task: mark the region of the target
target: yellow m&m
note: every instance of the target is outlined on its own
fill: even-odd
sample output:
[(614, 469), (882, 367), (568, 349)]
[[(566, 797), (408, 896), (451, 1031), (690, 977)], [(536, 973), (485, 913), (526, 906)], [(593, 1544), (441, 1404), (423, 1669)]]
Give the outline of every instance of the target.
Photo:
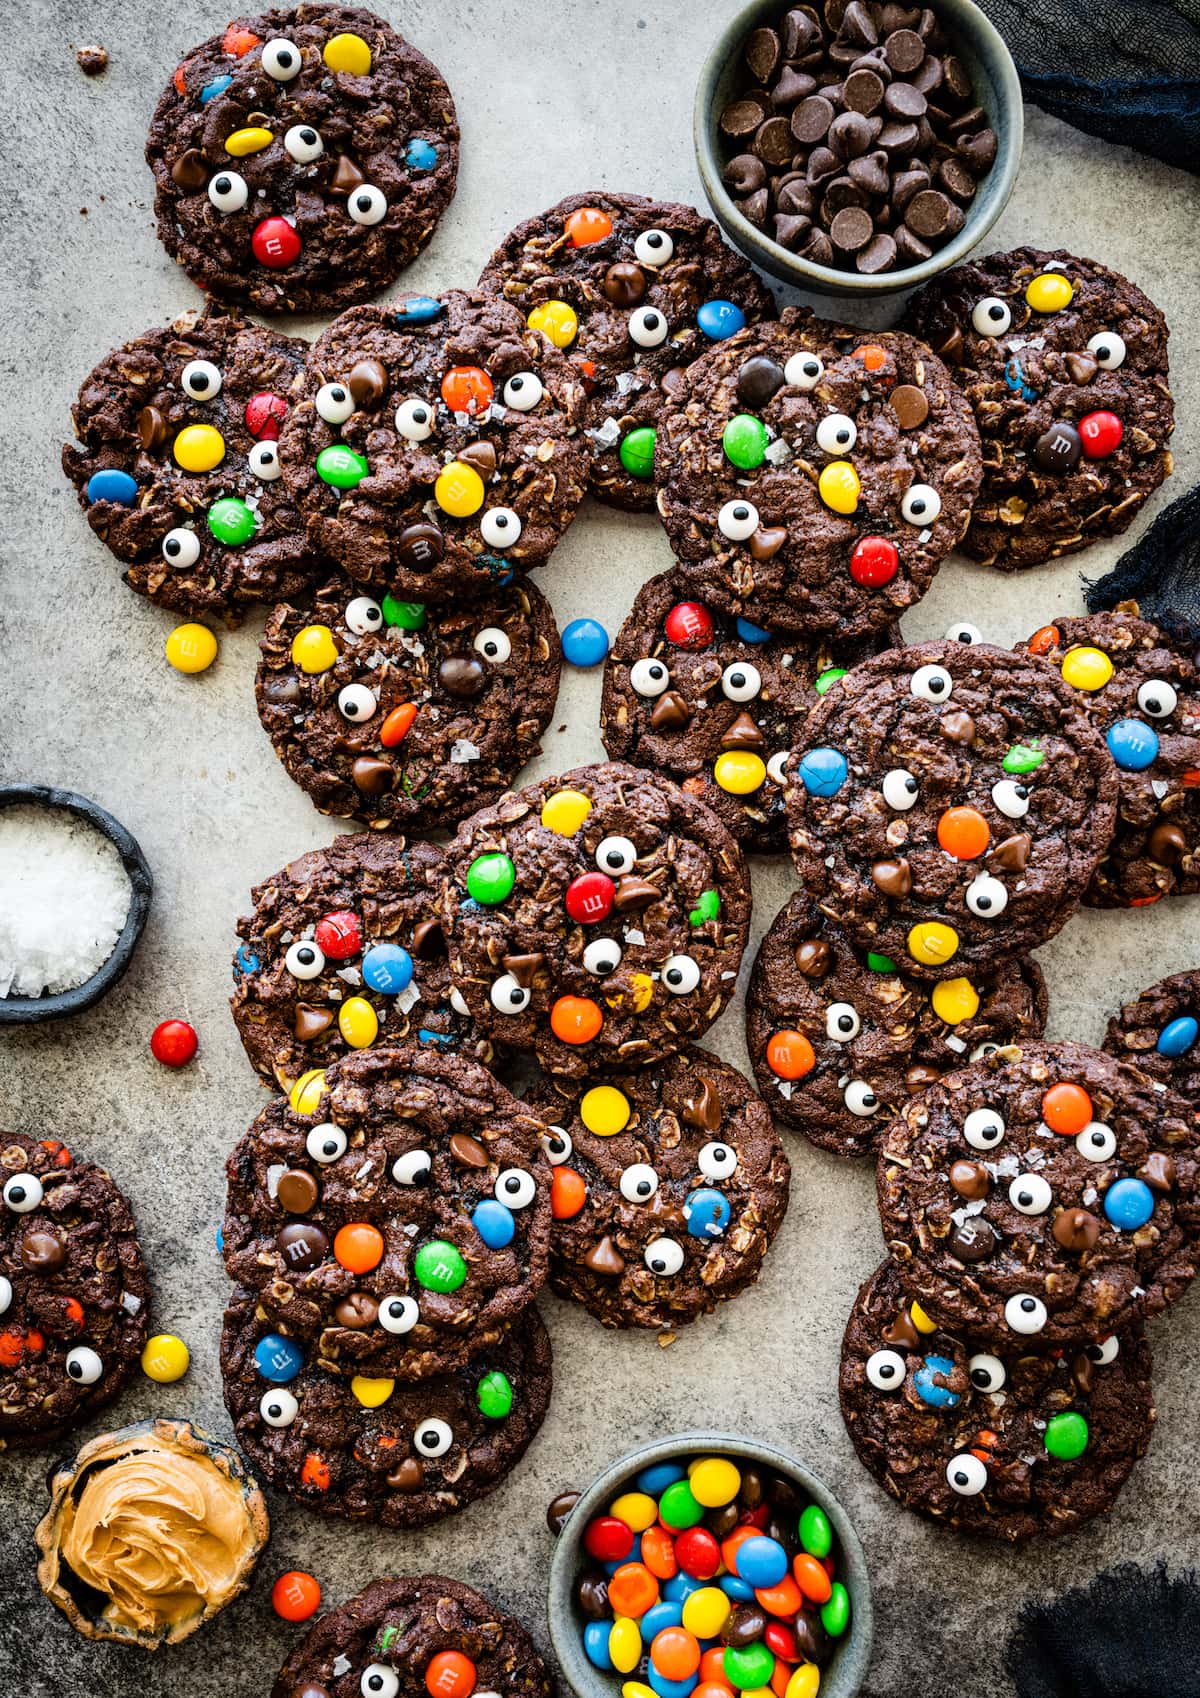
[(391, 1397), (395, 1383), (393, 1378), (372, 1378), (361, 1376), (354, 1376), (351, 1380), (351, 1389), (354, 1396), (362, 1406), (371, 1409), (381, 1407)]
[(360, 76), (368, 74), (372, 65), (372, 55), (367, 42), (357, 34), (347, 32), (335, 35), (328, 40), (323, 51), (323, 60), (330, 71), (347, 73)]
[(1061, 672), (1064, 682), (1073, 687), (1088, 692), (1098, 691), (1108, 683), (1113, 674), (1113, 664), (1108, 655), (1095, 647), (1081, 646), (1069, 650), (1062, 663)]
[(631, 986), (634, 1011), (638, 1013), (644, 1012), (650, 1005), (653, 997), (653, 981), (649, 974), (642, 973), (632, 975)]
[(603, 1085), (591, 1088), (582, 1098), (579, 1109), (580, 1117), (585, 1127), (595, 1135), (604, 1137), (613, 1136), (621, 1132), (629, 1121), (631, 1110), (629, 1102), (622, 1092), (613, 1086)]
[(1058, 272), (1050, 271), (1035, 276), (1028, 285), (1025, 292), (1025, 298), (1029, 306), (1035, 311), (1046, 314), (1060, 311), (1069, 306), (1073, 298), (1073, 287), (1067, 277)]
[(940, 1019), (951, 1025), (973, 1018), (980, 1006), (980, 996), (967, 978), (961, 977), (938, 982), (933, 988), (931, 995), (931, 1006)]
[(910, 1303), (909, 1313), (914, 1325), (918, 1331), (924, 1334), (930, 1334), (937, 1330), (936, 1324), (929, 1316), (919, 1303), (914, 1300)]
[(176, 627), (168, 636), (164, 645), (166, 658), (172, 667), (185, 674), (195, 674), (205, 670), (215, 661), (218, 651), (217, 637), (208, 628), (197, 623), (188, 623)]
[(542, 333), (552, 344), (561, 349), (567, 348), (575, 339), (578, 329), (577, 316), (569, 304), (558, 299), (539, 304), (527, 317), (529, 327)]
[(959, 940), (957, 932), (951, 927), (940, 922), (923, 922), (912, 927), (908, 934), (907, 945), (910, 954), (915, 960), (928, 965), (937, 965), (952, 959), (958, 948)]
[(612, 1504), (609, 1513), (626, 1524), (635, 1534), (639, 1534), (654, 1524), (658, 1516), (657, 1501), (647, 1493), (632, 1492), (621, 1495)]
[(714, 777), (717, 784), (723, 791), (735, 795), (744, 795), (752, 793), (764, 783), (766, 778), (766, 767), (761, 757), (751, 751), (739, 751), (723, 752), (714, 763)]
[(735, 1499), (741, 1487), (741, 1475), (734, 1463), (725, 1458), (707, 1457), (699, 1460), (690, 1467), (688, 1482), (693, 1495), (700, 1504), (707, 1508), (719, 1508)]
[(142, 1352), (141, 1365), (143, 1372), (151, 1379), (159, 1383), (172, 1383), (179, 1380), (187, 1373), (190, 1363), (190, 1352), (182, 1339), (170, 1334), (157, 1334), (148, 1340)]
[(274, 138), (273, 132), (267, 128), (259, 126), (250, 126), (235, 131), (226, 140), (224, 144), (227, 153), (235, 157), (244, 157), (252, 155), (269, 147)]
[(835, 512), (845, 515), (853, 514), (857, 508), (861, 486), (859, 477), (853, 466), (847, 460), (829, 462), (821, 471), (818, 482), (819, 495), (826, 506)]
[(351, 1048), (364, 1049), (373, 1043), (378, 1033), (379, 1023), (375, 1010), (367, 1000), (361, 997), (351, 997), (341, 1005), (338, 1015), (338, 1024), (342, 1037)]
[(682, 1626), (699, 1639), (715, 1639), (720, 1633), (732, 1609), (732, 1602), (728, 1595), (717, 1586), (705, 1586), (696, 1590), (685, 1599), (682, 1610)]
[(631, 1673), (642, 1657), (642, 1638), (636, 1621), (627, 1617), (617, 1617), (613, 1622), (609, 1633), (608, 1650), (613, 1665), (619, 1673)]
[(472, 467), (460, 461), (452, 461), (439, 472), (434, 488), (435, 499), (439, 507), (452, 517), (465, 518), (479, 510), (485, 498), (485, 487), (479, 473)]
[(785, 1690), (785, 1698), (817, 1698), (820, 1685), (820, 1671), (818, 1666), (809, 1662), (803, 1662), (796, 1667), (788, 1680)]
[(320, 624), (304, 626), (294, 637), (291, 647), (291, 660), (305, 673), (311, 675), (327, 671), (336, 663), (339, 653), (329, 626)]
[(321, 1069), (310, 1069), (303, 1073), (294, 1083), (289, 1093), (289, 1103), (294, 1112), (301, 1114), (312, 1114), (316, 1111), (325, 1088), (325, 1071)]
[(221, 433), (213, 426), (206, 424), (195, 424), (184, 427), (174, 439), (173, 454), (179, 466), (187, 472), (201, 473), (211, 470), (220, 465), (225, 455), (225, 444)]
[(565, 837), (574, 836), (591, 812), (592, 804), (589, 798), (581, 792), (567, 789), (555, 792), (546, 798), (543, 804), (540, 817), (543, 827)]

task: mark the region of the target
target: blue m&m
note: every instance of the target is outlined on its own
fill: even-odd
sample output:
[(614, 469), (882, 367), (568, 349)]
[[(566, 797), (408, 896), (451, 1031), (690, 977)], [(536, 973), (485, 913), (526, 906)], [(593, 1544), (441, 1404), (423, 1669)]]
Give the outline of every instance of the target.
[(257, 971), (260, 965), (259, 956), (247, 945), (243, 944), (239, 947), (235, 959), (235, 977), (251, 974)]
[(744, 328), (746, 322), (744, 313), (734, 302), (721, 299), (713, 299), (702, 304), (697, 313), (697, 322), (701, 331), (709, 340), (716, 341), (724, 340)]
[(636, 1477), (636, 1485), (639, 1491), (657, 1498), (668, 1486), (686, 1477), (684, 1468), (674, 1463), (667, 1462), (653, 1465), (641, 1471)]
[(1104, 1209), (1109, 1221), (1121, 1231), (1134, 1231), (1147, 1223), (1154, 1212), (1154, 1197), (1148, 1185), (1136, 1178), (1122, 1178), (1110, 1186), (1104, 1197)]
[(610, 645), (608, 635), (604, 627), (592, 618), (580, 618), (570, 621), (563, 630), (561, 639), (563, 656), (570, 665), (585, 668), (600, 664), (608, 654)]
[(93, 474), (85, 488), (89, 504), (105, 500), (129, 507), (137, 500), (139, 486), (131, 475), (119, 469), (104, 469)]
[(425, 138), (414, 138), (409, 142), (405, 155), (405, 162), (411, 170), (422, 172), (432, 171), (437, 162), (437, 148)]
[(738, 1547), (736, 1557), (737, 1575), (757, 1590), (778, 1585), (790, 1568), (787, 1552), (781, 1543), (764, 1535), (748, 1539)]
[(232, 76), (228, 74), (223, 74), (218, 76), (201, 88), (199, 97), (201, 106), (206, 105), (230, 86), (233, 80)]
[(285, 1384), (295, 1379), (304, 1365), (304, 1354), (293, 1341), (277, 1334), (267, 1333), (258, 1341), (254, 1352), (256, 1368), (262, 1377), (275, 1384)]
[(1123, 770), (1140, 771), (1151, 765), (1159, 754), (1159, 737), (1152, 727), (1137, 719), (1123, 719), (1115, 722), (1106, 733), (1106, 742), (1115, 764)]
[(502, 1203), (495, 1199), (485, 1198), (477, 1204), (472, 1214), (472, 1223), (484, 1243), (491, 1249), (502, 1249), (511, 1242), (515, 1233), (515, 1220), (511, 1211)]
[(361, 964), (362, 977), (367, 987), (380, 994), (391, 996), (397, 995), (406, 989), (412, 981), (414, 969), (412, 959), (407, 950), (396, 944), (384, 943), (371, 946), (363, 956)]
[(721, 1236), (728, 1226), (731, 1216), (731, 1207), (723, 1193), (713, 1188), (701, 1187), (691, 1193), (685, 1201), (683, 1213), (690, 1235), (702, 1239), (709, 1239)]
[(743, 641), (754, 644), (763, 644), (770, 640), (772, 633), (739, 616), (736, 621), (737, 634)]
[(799, 776), (809, 794), (824, 797), (834, 796), (845, 783), (848, 776), (848, 764), (844, 755), (838, 750), (827, 747), (819, 747), (808, 751), (801, 757), (798, 766)]
[(584, 1626), (583, 1640), (585, 1653), (589, 1661), (596, 1667), (604, 1671), (611, 1671), (613, 1666), (608, 1647), (611, 1622), (607, 1620), (589, 1622)]
[(953, 1374), (955, 1365), (952, 1360), (940, 1355), (928, 1355), (913, 1377), (914, 1386), (922, 1401), (933, 1407), (954, 1407), (960, 1402), (960, 1395), (937, 1383), (935, 1377), (946, 1378)]
[(1200, 1024), (1194, 1016), (1180, 1016), (1168, 1023), (1159, 1034), (1156, 1047), (1158, 1053), (1170, 1058), (1182, 1057), (1195, 1043), (1200, 1033)]
[(415, 295), (397, 305), (394, 311), (394, 317), (400, 326), (431, 323), (439, 317), (443, 309), (440, 301), (432, 297), (420, 295)]

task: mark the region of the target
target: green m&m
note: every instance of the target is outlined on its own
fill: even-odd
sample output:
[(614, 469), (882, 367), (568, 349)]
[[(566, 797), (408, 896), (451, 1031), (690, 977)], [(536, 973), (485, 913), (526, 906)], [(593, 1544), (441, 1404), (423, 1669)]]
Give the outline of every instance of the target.
[(1085, 1418), (1077, 1412), (1067, 1411), (1053, 1415), (1047, 1423), (1044, 1438), (1045, 1449), (1050, 1455), (1061, 1459), (1072, 1460), (1082, 1455), (1087, 1448), (1089, 1432)]
[(369, 473), (369, 464), (364, 456), (344, 444), (336, 444), (325, 448), (317, 455), (316, 468), (318, 475), (325, 483), (340, 489), (354, 489)]
[(515, 881), (515, 868), (509, 856), (497, 851), (480, 855), (471, 863), (466, 876), (468, 895), (481, 905), (490, 906), (502, 903), (512, 891)]
[(417, 1252), (412, 1266), (417, 1282), (425, 1289), (441, 1293), (448, 1293), (458, 1289), (466, 1280), (467, 1268), (464, 1258), (455, 1246), (444, 1240), (434, 1240), (424, 1244)]
[(832, 1637), (837, 1638), (845, 1631), (850, 1619), (850, 1599), (845, 1587), (841, 1582), (833, 1581), (830, 1596), (820, 1610), (820, 1618), (825, 1631)]
[(847, 668), (837, 667), (829, 667), (824, 670), (815, 681), (815, 691), (822, 697), (831, 687), (837, 681), (846, 675)]
[(426, 623), (426, 609), (424, 604), (397, 600), (389, 594), (385, 594), (380, 607), (387, 626), (410, 630), (419, 630), (424, 628)]
[(1003, 758), (1002, 769), (1011, 774), (1021, 775), (1029, 773), (1037, 769), (1045, 759), (1044, 752), (1033, 746), (1017, 743), (1010, 747)]
[(726, 1646), (723, 1653), (722, 1668), (724, 1675), (731, 1685), (740, 1690), (753, 1690), (768, 1687), (775, 1665), (774, 1654), (760, 1641), (742, 1647)]
[(798, 1532), (803, 1551), (820, 1560), (828, 1556), (832, 1547), (832, 1529), (828, 1518), (818, 1505), (810, 1504), (802, 1513), (799, 1520)]
[(871, 971), (882, 973), (892, 973), (896, 971), (894, 961), (886, 955), (878, 952), (868, 952), (867, 963)]
[(507, 1417), (512, 1408), (514, 1399), (512, 1386), (506, 1375), (498, 1370), (493, 1370), (482, 1377), (478, 1383), (477, 1392), (478, 1407), (487, 1418), (497, 1420)]
[(643, 426), (628, 432), (621, 440), (618, 451), (622, 466), (633, 477), (646, 480), (652, 477), (656, 438), (656, 432), (653, 427)]
[(750, 414), (738, 414), (729, 420), (723, 431), (722, 444), (727, 459), (735, 466), (743, 470), (755, 469), (763, 463), (769, 441), (768, 433), (761, 420)]
[(703, 1519), (704, 1509), (695, 1497), (687, 1481), (682, 1479), (669, 1485), (663, 1493), (659, 1501), (659, 1515), (664, 1527), (673, 1532), (683, 1530), (697, 1525)]
[(228, 546), (238, 547), (250, 540), (255, 533), (256, 523), (254, 512), (245, 501), (235, 497), (223, 497), (213, 504), (206, 516), (208, 528), (215, 538)]

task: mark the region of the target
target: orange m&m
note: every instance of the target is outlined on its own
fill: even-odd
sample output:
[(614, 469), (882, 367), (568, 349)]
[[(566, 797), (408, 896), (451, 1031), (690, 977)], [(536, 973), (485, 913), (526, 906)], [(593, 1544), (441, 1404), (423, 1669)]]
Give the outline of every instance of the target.
[(771, 1587), (755, 1589), (755, 1597), (759, 1605), (770, 1615), (789, 1618), (794, 1617), (803, 1604), (803, 1596), (796, 1580), (789, 1574), (785, 1574), (777, 1584)]
[(639, 1619), (659, 1600), (658, 1581), (650, 1569), (640, 1562), (627, 1562), (618, 1567), (608, 1580), (608, 1597), (610, 1606), (619, 1615)]
[(487, 410), (493, 398), (494, 388), (492, 381), (486, 372), (479, 367), (469, 366), (456, 366), (447, 371), (441, 383), (441, 397), (451, 411), (475, 416)]
[(660, 1580), (671, 1579), (679, 1570), (672, 1537), (662, 1526), (654, 1525), (646, 1530), (641, 1536), (640, 1551), (642, 1561), (651, 1574)]
[(334, 1254), (338, 1263), (352, 1273), (363, 1274), (375, 1268), (383, 1258), (385, 1245), (383, 1235), (377, 1228), (366, 1223), (348, 1223), (337, 1232), (334, 1241)]
[(321, 1600), (321, 1587), (313, 1576), (303, 1571), (289, 1571), (280, 1575), (272, 1589), (272, 1607), (281, 1618), (290, 1622), (301, 1622), (310, 1618), (319, 1608)]
[(964, 806), (947, 809), (939, 819), (937, 829), (938, 841), (943, 850), (960, 860), (976, 859), (985, 852), (990, 840), (990, 830), (985, 819), (976, 809)]
[(477, 1683), (477, 1672), (475, 1664), (460, 1651), (444, 1650), (435, 1654), (426, 1666), (425, 1675), (425, 1687), (431, 1698), (469, 1698)]
[(15, 1328), (0, 1332), (0, 1367), (10, 1368), (18, 1366), (27, 1352), (37, 1354), (44, 1349), (45, 1341), (43, 1335), (34, 1329)]
[(1086, 1128), (1094, 1118), (1093, 1105), (1089, 1094), (1080, 1086), (1069, 1083), (1060, 1083), (1049, 1088), (1042, 1097), (1042, 1119), (1051, 1130), (1063, 1136), (1075, 1136)]
[(570, 1045), (581, 1045), (592, 1041), (599, 1033), (603, 1025), (603, 1014), (598, 1005), (591, 999), (568, 995), (559, 998), (550, 1008), (550, 1023), (552, 1031), (559, 1040)]
[(701, 1648), (696, 1636), (681, 1626), (667, 1626), (654, 1635), (650, 1648), (650, 1656), (655, 1669), (665, 1681), (686, 1680), (698, 1670), (701, 1659)]
[(380, 729), (380, 744), (386, 748), (396, 747), (405, 738), (414, 723), (417, 713), (417, 706), (411, 702), (400, 705), (387, 714)]
[(886, 364), (887, 358), (886, 352), (882, 347), (872, 344), (863, 344), (855, 350), (854, 357), (862, 361), (867, 371), (875, 371), (880, 369)]
[(571, 1219), (583, 1209), (587, 1199), (586, 1183), (577, 1171), (561, 1165), (553, 1169), (551, 1188), (551, 1206), (553, 1218), (560, 1220)]
[(222, 48), (226, 54), (240, 58), (260, 44), (263, 39), (251, 31), (232, 23), (225, 31), (222, 41)]
[(1048, 625), (1038, 629), (1030, 638), (1028, 642), (1028, 649), (1031, 654), (1042, 655), (1046, 653), (1060, 642), (1061, 638), (1058, 628), (1053, 625)]
[(821, 1562), (809, 1554), (801, 1552), (793, 1560), (793, 1574), (800, 1590), (807, 1599), (818, 1604), (823, 1604), (829, 1600), (832, 1590), (831, 1580)]
[(815, 1065), (815, 1054), (811, 1043), (805, 1035), (795, 1030), (787, 1029), (773, 1034), (767, 1043), (767, 1062), (773, 1073), (784, 1080), (797, 1080), (809, 1073)]
[(301, 1470), (301, 1483), (321, 1491), (327, 1491), (331, 1483), (331, 1475), (328, 1463), (319, 1453), (314, 1451), (306, 1454)]
[(583, 207), (574, 211), (566, 218), (564, 226), (573, 246), (579, 248), (602, 241), (610, 235), (613, 227), (611, 218), (599, 208)]
[[(724, 1692), (733, 1691), (732, 1685), (725, 1676), (723, 1665), (724, 1647), (718, 1645), (705, 1650), (701, 1658), (699, 1673), (701, 1682), (708, 1686), (715, 1687)], [(697, 1691), (705, 1689), (703, 1684)]]

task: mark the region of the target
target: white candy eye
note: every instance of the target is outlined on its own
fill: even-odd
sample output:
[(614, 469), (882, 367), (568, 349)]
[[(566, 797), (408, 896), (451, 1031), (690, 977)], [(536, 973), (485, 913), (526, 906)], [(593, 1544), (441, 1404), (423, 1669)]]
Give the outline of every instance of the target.
[(387, 215), (388, 203), (382, 191), (375, 185), (364, 183), (352, 191), (347, 202), (347, 210), (350, 217), (356, 224), (363, 226), (372, 226), (377, 224)]
[(263, 1394), (259, 1406), (260, 1414), (264, 1422), (271, 1428), (280, 1429), (290, 1426), (296, 1419), (299, 1408), (298, 1401), (292, 1393), (284, 1388), (272, 1388)]
[(653, 1240), (647, 1247), (644, 1253), (645, 1263), (652, 1273), (664, 1277), (670, 1277), (678, 1273), (684, 1264), (684, 1251), (676, 1241), (668, 1237)]
[(220, 391), (222, 386), (222, 376), (217, 366), (209, 361), (200, 359), (191, 361), (185, 365), (180, 377), (180, 388), (192, 399), (204, 401), (214, 398)]
[(343, 423), (351, 417), (355, 410), (354, 402), (348, 386), (339, 382), (328, 382), (320, 387), (315, 398), (316, 411), (325, 422), (335, 425)]
[(618, 835), (605, 837), (599, 844), (595, 852), (595, 862), (600, 871), (613, 876), (628, 873), (634, 867), (637, 857), (636, 845), (628, 838)]
[(568, 1160), (573, 1152), (573, 1141), (564, 1128), (555, 1125), (550, 1127), (546, 1133), (540, 1135), (539, 1142), (549, 1162), (554, 1166), (561, 1165)]
[(924, 483), (913, 483), (906, 492), (901, 501), (901, 515), (906, 522), (914, 526), (923, 527), (934, 523), (940, 515), (942, 507), (941, 498), (933, 487)]
[(1002, 335), (1010, 328), (1012, 320), (1011, 310), (1006, 302), (999, 297), (988, 296), (981, 299), (972, 310), (971, 320), (974, 330), (982, 336), (995, 338)]
[(168, 532), (162, 542), (161, 549), (164, 558), (170, 565), (185, 568), (195, 564), (200, 555), (201, 549), (200, 540), (194, 531), (185, 527), (177, 527)]
[(413, 1434), (413, 1445), (418, 1454), (427, 1457), (440, 1457), (449, 1450), (453, 1442), (453, 1431), (446, 1421), (435, 1418), (429, 1418), (417, 1424)]
[(718, 528), (725, 537), (735, 542), (746, 541), (759, 527), (759, 516), (756, 508), (749, 502), (738, 499), (726, 503), (720, 510), (718, 516)]
[(28, 1213), (37, 1208), (42, 1201), (44, 1193), (42, 1184), (36, 1176), (27, 1172), (20, 1172), (13, 1175), (5, 1182), (2, 1195), (5, 1205), (13, 1212), (19, 1214)]
[(597, 939), (586, 946), (583, 955), (583, 964), (586, 971), (598, 977), (608, 977), (617, 970), (622, 961), (622, 950), (615, 940), (607, 939)]
[(495, 1183), (494, 1192), (495, 1198), (512, 1210), (520, 1210), (528, 1207), (534, 1201), (536, 1194), (536, 1182), (528, 1171), (518, 1168), (510, 1168), (501, 1171)]
[(651, 348), (661, 345), (668, 336), (669, 328), (666, 318), (660, 311), (652, 307), (641, 307), (631, 314), (628, 324), (630, 338), (640, 347)]
[(532, 991), (520, 985), (512, 974), (504, 974), (491, 985), (489, 995), (492, 1006), (501, 1014), (514, 1015), (524, 1011), (529, 1005), (532, 999)]
[(78, 1346), (69, 1351), (65, 1359), (65, 1370), (69, 1378), (76, 1383), (84, 1385), (95, 1384), (102, 1376), (104, 1369), (102, 1359), (96, 1351), (88, 1347)]
[(348, 1146), (347, 1134), (332, 1122), (326, 1122), (311, 1128), (306, 1137), (306, 1149), (309, 1157), (323, 1165), (337, 1161), (345, 1152)]
[(1126, 345), (1121, 336), (1114, 332), (1100, 332), (1088, 340), (1087, 348), (1094, 356), (1098, 366), (1105, 370), (1115, 370), (1123, 364), (1126, 356)]
[(823, 363), (819, 357), (809, 352), (799, 352), (789, 358), (784, 368), (785, 383), (807, 391), (816, 387), (824, 373)]
[(895, 1391), (903, 1385), (906, 1377), (906, 1366), (903, 1357), (894, 1349), (881, 1349), (874, 1352), (866, 1361), (866, 1373), (869, 1383), (879, 1391)]
[(674, 249), (673, 238), (665, 231), (655, 227), (640, 234), (635, 241), (634, 248), (635, 258), (644, 265), (660, 266), (666, 263), (673, 257)]
[(376, 711), (377, 703), (373, 693), (367, 686), (357, 683), (353, 683), (343, 687), (338, 693), (337, 704), (342, 717), (353, 723), (361, 723), (371, 718)]
[(981, 643), (983, 639), (980, 629), (969, 622), (961, 621), (951, 625), (945, 633), (946, 640), (959, 642), (964, 645), (973, 645)]
[(504, 387), (502, 394), (504, 403), (507, 407), (524, 412), (529, 411), (536, 407), (544, 396), (544, 387), (539, 376), (534, 371), (522, 371), (509, 378)]
[(971, 1357), (968, 1362), (968, 1373), (973, 1386), (982, 1392), (996, 1392), (1006, 1383), (1007, 1375), (1003, 1363), (995, 1356), (989, 1353), (981, 1352)]
[(6, 1313), (11, 1306), (13, 1294), (12, 1282), (5, 1276), (0, 1275), (0, 1315)]
[(693, 958), (685, 954), (678, 954), (669, 957), (662, 970), (662, 980), (671, 994), (678, 996), (690, 994), (698, 987), (701, 977), (700, 967)]
[(1100, 1163), (1109, 1160), (1116, 1151), (1117, 1143), (1115, 1135), (1110, 1126), (1101, 1122), (1090, 1122), (1076, 1137), (1075, 1141), (1078, 1152), (1087, 1160)]
[(1043, 1302), (1030, 1294), (1018, 1294), (1008, 1300), (1005, 1306), (1005, 1320), (1011, 1330), (1022, 1335), (1030, 1336), (1041, 1332), (1047, 1323), (1048, 1313)]
[(286, 38), (274, 38), (266, 43), (262, 49), (261, 60), (263, 68), (272, 79), (279, 82), (289, 82), (297, 76), (301, 68), (301, 54), (296, 45)]
[(391, 1335), (405, 1335), (414, 1328), (419, 1318), (419, 1307), (415, 1299), (407, 1295), (394, 1294), (386, 1297), (380, 1302), (377, 1319), (382, 1328)]
[(323, 154), (324, 148), (322, 140), (317, 130), (312, 125), (294, 125), (286, 131), (283, 139), (285, 150), (295, 162), (304, 164), (314, 161)]
[(721, 681), (722, 690), (727, 699), (740, 703), (751, 700), (760, 693), (762, 681), (758, 669), (747, 662), (737, 662), (724, 669)]
[(1169, 682), (1161, 679), (1149, 679), (1138, 688), (1137, 701), (1142, 711), (1154, 718), (1165, 718), (1173, 712), (1178, 702), (1177, 692)]
[(969, 1060), (974, 1062), (987, 1056), (998, 1052), (1002, 1046), (994, 1041), (989, 1041), (978, 1044), (970, 1053)]
[(1017, 1175), (1010, 1184), (1008, 1193), (1010, 1202), (1020, 1212), (1027, 1215), (1042, 1215), (1051, 1207), (1053, 1196), (1050, 1184), (1039, 1174), (1025, 1173)]
[(951, 697), (953, 682), (951, 675), (946, 668), (935, 664), (927, 664), (918, 668), (911, 677), (910, 684), (911, 693), (915, 696), (936, 703), (943, 703)]
[(667, 688), (670, 681), (669, 671), (664, 663), (656, 659), (642, 658), (633, 664), (629, 673), (630, 683), (638, 694), (646, 698), (653, 698), (662, 694)]
[(522, 522), (519, 516), (513, 509), (501, 506), (487, 510), (480, 519), (480, 529), (484, 542), (493, 549), (504, 549), (516, 544), (522, 532)]
[(1008, 818), (1017, 819), (1022, 818), (1028, 813), (1030, 805), (1028, 787), (1011, 779), (1002, 779), (992, 786), (991, 795), (994, 804), (998, 810)]
[(827, 454), (834, 455), (845, 454), (854, 448), (857, 438), (857, 430), (855, 424), (846, 414), (834, 413), (823, 418), (817, 426), (816, 439), (818, 447)]
[(1113, 1335), (1098, 1343), (1087, 1346), (1086, 1353), (1091, 1360), (1099, 1365), (1109, 1365), (1115, 1360), (1119, 1352), (1119, 1339)]
[(845, 1088), (843, 1095), (844, 1105), (854, 1114), (862, 1118), (868, 1118), (874, 1115), (880, 1106), (877, 1095), (870, 1085), (860, 1080), (853, 1080)]
[(378, 1663), (371, 1663), (364, 1671), (360, 1680), (360, 1692), (363, 1698), (397, 1698), (400, 1687), (399, 1677), (395, 1670)]
[(970, 1147), (982, 1151), (994, 1149), (1002, 1140), (1005, 1132), (1005, 1122), (998, 1112), (988, 1107), (971, 1111), (963, 1122), (963, 1136)]
[(704, 1177), (712, 1181), (726, 1180), (732, 1177), (737, 1168), (738, 1162), (737, 1153), (729, 1144), (718, 1141), (711, 1141), (702, 1146), (697, 1159), (698, 1169)]
[(1007, 908), (1008, 898), (1007, 889), (999, 879), (987, 874), (979, 874), (967, 888), (965, 895), (966, 905), (972, 913), (981, 918), (995, 919)]
[(417, 1148), (403, 1153), (396, 1158), (392, 1165), (391, 1174), (394, 1182), (407, 1187), (425, 1186), (430, 1183), (432, 1164), (431, 1156), (426, 1150)]
[(832, 1003), (826, 1013), (826, 1034), (833, 1041), (843, 1043), (851, 1041), (861, 1030), (861, 1021), (853, 1006), (845, 1002)]
[(247, 463), (252, 475), (261, 481), (270, 482), (277, 480), (281, 475), (277, 442), (266, 440), (256, 443), (247, 456)]
[(429, 403), (418, 397), (410, 397), (401, 403), (395, 412), (395, 423), (398, 433), (408, 441), (417, 442), (426, 440), (434, 433), (434, 409)]
[(451, 986), (449, 1000), (454, 1011), (464, 1018), (470, 1018), (470, 1009), (458, 986)]
[(919, 785), (914, 775), (906, 769), (896, 768), (889, 771), (884, 777), (881, 788), (884, 799), (888, 806), (897, 811), (907, 811), (915, 805), (919, 795)]
[(354, 598), (347, 606), (344, 617), (347, 628), (356, 635), (366, 635), (378, 632), (383, 627), (383, 613), (379, 603), (367, 596), (359, 596)]
[(766, 764), (767, 776), (775, 784), (782, 787), (786, 781), (786, 773), (788, 757), (788, 751), (784, 750), (777, 752), (769, 758)]
[(635, 1163), (624, 1170), (620, 1176), (619, 1187), (622, 1195), (628, 1202), (645, 1203), (657, 1192), (659, 1183), (658, 1175), (652, 1167), (644, 1163)]
[(971, 1497), (979, 1494), (986, 1488), (988, 1481), (987, 1469), (977, 1456), (969, 1452), (963, 1452), (951, 1458), (946, 1468), (946, 1481), (957, 1495)]
[(481, 630), (476, 636), (473, 643), (474, 649), (490, 662), (497, 665), (507, 662), (511, 655), (511, 640), (501, 628), (488, 627)]
[(221, 171), (210, 180), (207, 187), (207, 193), (211, 204), (220, 212), (231, 213), (241, 210), (247, 203), (249, 196), (248, 185), (240, 174), (230, 171)]

